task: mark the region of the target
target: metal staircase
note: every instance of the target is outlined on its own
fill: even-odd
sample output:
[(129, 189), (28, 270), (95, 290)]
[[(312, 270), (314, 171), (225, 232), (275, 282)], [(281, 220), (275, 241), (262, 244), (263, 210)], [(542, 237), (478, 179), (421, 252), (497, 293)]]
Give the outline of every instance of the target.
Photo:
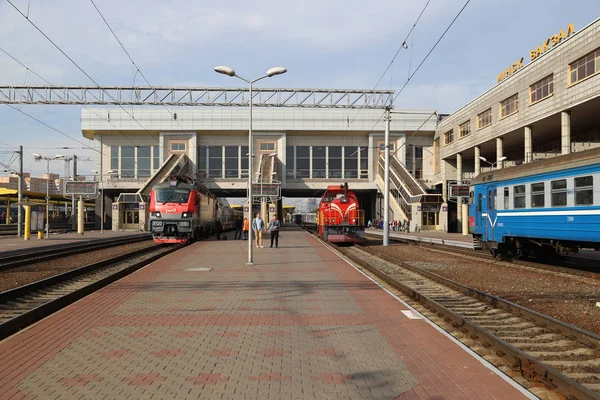
[(164, 182), (171, 174), (183, 174), (188, 172), (189, 160), (188, 156), (185, 154), (171, 154), (163, 164), (146, 182), (137, 192), (139, 194), (149, 195), (152, 187), (157, 184)]

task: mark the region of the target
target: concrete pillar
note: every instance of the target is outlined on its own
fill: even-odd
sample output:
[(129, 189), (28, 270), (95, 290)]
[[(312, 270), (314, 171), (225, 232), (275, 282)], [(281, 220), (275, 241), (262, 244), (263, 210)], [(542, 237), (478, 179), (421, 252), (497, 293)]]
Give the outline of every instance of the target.
[(481, 161), (479, 158), (481, 155), (479, 146), (475, 146), (474, 151), (474, 172), (475, 176), (479, 175), (481, 172)]
[(84, 233), (84, 202), (81, 196), (80, 197), (78, 201), (78, 212), (77, 216), (78, 228), (78, 234), (83, 235)]
[(570, 154), (571, 150), (571, 118), (570, 111), (562, 111), (561, 114), (561, 154)]
[(497, 138), (496, 141), (496, 150), (497, 156), (496, 161), (497, 163), (496, 168), (499, 169), (503, 168), (503, 161), (497, 161), (504, 156), (503, 155), (503, 139), (501, 138)]
[(447, 201), (447, 189), (446, 170), (446, 166), (447, 162), (444, 159), (440, 160), (440, 172), (442, 179), (441, 178), (442, 184), (442, 196), (444, 201)]
[(462, 175), (462, 156), (460, 153), (455, 156), (457, 156), (456, 169), (457, 174), (456, 177), (457, 183), (460, 184), (462, 183), (463, 176)]
[(466, 204), (460, 204), (461, 208), (462, 218), (462, 235), (465, 236), (469, 234), (468, 229), (468, 205)]
[(532, 129), (529, 125), (524, 128), (524, 163), (528, 163), (532, 161)]

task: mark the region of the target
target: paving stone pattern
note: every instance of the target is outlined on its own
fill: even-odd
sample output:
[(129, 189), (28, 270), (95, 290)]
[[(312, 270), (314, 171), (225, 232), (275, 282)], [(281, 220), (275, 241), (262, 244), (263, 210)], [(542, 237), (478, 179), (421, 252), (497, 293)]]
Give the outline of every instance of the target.
[[(33, 327), (0, 343), (0, 391), (6, 398), (75, 399), (366, 399), (424, 398), (463, 399), (512, 399), (521, 397), (517, 391), (425, 322), (408, 318), (401, 312), (405, 307), (307, 234), (300, 231), (284, 231), (280, 249), (257, 249), (255, 267), (245, 266), (247, 241), (202, 241), (172, 254), (55, 314)], [(214, 268), (209, 272), (185, 270), (196, 267)]]

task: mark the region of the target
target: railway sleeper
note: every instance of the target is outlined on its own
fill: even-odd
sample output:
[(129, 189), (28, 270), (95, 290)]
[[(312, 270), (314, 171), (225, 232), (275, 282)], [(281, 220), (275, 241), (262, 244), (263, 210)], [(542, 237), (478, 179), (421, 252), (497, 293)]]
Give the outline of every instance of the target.
[(585, 363), (589, 360), (593, 360), (594, 356), (598, 357), (598, 354), (585, 348), (577, 348), (562, 351), (558, 350), (554, 351), (530, 352), (532, 356), (544, 362), (546, 361), (573, 362)]

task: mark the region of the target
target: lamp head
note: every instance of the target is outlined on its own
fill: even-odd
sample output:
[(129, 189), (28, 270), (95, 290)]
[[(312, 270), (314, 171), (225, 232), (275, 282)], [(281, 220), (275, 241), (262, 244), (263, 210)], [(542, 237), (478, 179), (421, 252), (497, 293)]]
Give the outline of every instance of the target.
[(230, 76), (232, 77), (235, 76), (235, 72), (234, 69), (231, 68), (226, 66), (218, 66), (213, 69), (218, 73)]
[(97, 170), (93, 169), (90, 170), (90, 171), (95, 174), (99, 173), (98, 172)]
[(505, 156), (498, 158), (497, 162), (500, 162), (505, 160), (508, 158)]
[(37, 158), (38, 160), (42, 158), (42, 156), (40, 154), (36, 153), (32, 153), (32, 154), (36, 160)]
[(57, 159), (61, 159), (65, 157), (62, 155), (56, 155), (52, 158)]
[(269, 78), (270, 77), (277, 75), (283, 74), (287, 72), (287, 69), (282, 67), (276, 67), (269, 69), (266, 74)]
[(105, 174), (112, 174), (116, 172), (114, 170), (110, 170)]
[(481, 156), (478, 158), (482, 161), (487, 162), (487, 159), (485, 157)]

